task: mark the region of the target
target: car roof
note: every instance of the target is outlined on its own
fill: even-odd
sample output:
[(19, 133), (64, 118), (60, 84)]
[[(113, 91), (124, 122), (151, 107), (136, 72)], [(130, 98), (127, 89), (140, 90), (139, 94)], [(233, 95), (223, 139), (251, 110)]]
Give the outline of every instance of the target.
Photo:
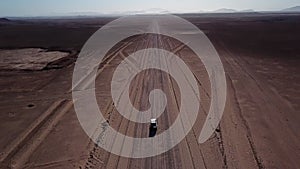
[(156, 119), (151, 119), (150, 122), (152, 123), (156, 123)]

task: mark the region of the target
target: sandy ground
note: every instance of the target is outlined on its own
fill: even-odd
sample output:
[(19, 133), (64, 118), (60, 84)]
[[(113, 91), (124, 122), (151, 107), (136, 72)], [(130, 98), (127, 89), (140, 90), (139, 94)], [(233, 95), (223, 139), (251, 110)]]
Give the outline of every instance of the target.
[(58, 60), (68, 56), (70, 54), (66, 52), (52, 51), (50, 52), (42, 49), (30, 48), (25, 48), (27, 49), (6, 50), (0, 50), (0, 69), (5, 70), (41, 70), (45, 68), (49, 63), (54, 62)]
[[(244, 168), (248, 169), (257, 168), (261, 169), (266, 168), (300, 168), (300, 149), (299, 142), (300, 116), (299, 112), (300, 98), (300, 86), (299, 51), (296, 47), (299, 43), (299, 21), (288, 15), (282, 20), (276, 20), (272, 17), (266, 16), (252, 18), (236, 17), (231, 18), (191, 17), (190, 20), (205, 31), (219, 53), (225, 69), (228, 88), (228, 95), (224, 115), (218, 128), (210, 139), (202, 144), (196, 142), (209, 108), (210, 100), (210, 84), (205, 69), (200, 61), (196, 59), (193, 52), (176, 40), (160, 36), (146, 35), (130, 38), (120, 43), (107, 56), (104, 64), (100, 65), (96, 82), (96, 93), (99, 106), (110, 125), (120, 132), (130, 136), (141, 137), (148, 137), (148, 125), (134, 123), (127, 120), (117, 112), (113, 105), (110, 94), (110, 84), (105, 82), (110, 81), (113, 71), (122, 60), (131, 53), (140, 49), (152, 47), (158, 47), (174, 52), (183, 59), (193, 72), (198, 81), (199, 90), (201, 95), (201, 105), (196, 123), (191, 131), (182, 142), (169, 151), (155, 157), (139, 159), (132, 159), (120, 157), (109, 153), (94, 144), (86, 135), (80, 126), (73, 107), (70, 93), (73, 68), (74, 64), (69, 64), (59, 69), (49, 69), (41, 71), (0, 71), (0, 122), (0, 156), (1, 168), (122, 168), (198, 168)], [(178, 98), (180, 94), (174, 80), (168, 75), (160, 71), (149, 70), (139, 74), (131, 84), (130, 100), (136, 108), (144, 110), (149, 107), (148, 98), (149, 92), (154, 88), (159, 88), (166, 92), (168, 103), (166, 110), (158, 120), (159, 126), (158, 133), (162, 132), (170, 126), (177, 116), (179, 103)]]

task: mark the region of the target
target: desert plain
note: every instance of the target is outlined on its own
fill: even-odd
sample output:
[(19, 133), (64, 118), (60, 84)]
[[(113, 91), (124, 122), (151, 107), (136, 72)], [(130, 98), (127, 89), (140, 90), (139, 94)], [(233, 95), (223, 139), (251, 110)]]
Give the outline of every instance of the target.
[[(80, 125), (73, 106), (72, 95), (72, 75), (77, 57), (82, 47), (92, 34), (108, 22), (113, 21), (117, 17), (31, 18), (0, 18), (0, 168), (33, 168), (53, 169), (80, 168), (87, 169), (100, 168), (106, 169), (121, 168), (136, 169), (140, 168), (175, 169), (218, 169), (222, 168), (269, 169), (291, 169), (300, 168), (300, 79), (300, 14), (294, 13), (237, 13), (235, 14), (183, 14), (179, 15), (194, 24), (205, 33), (216, 49), (224, 66), (227, 84), (227, 98), (223, 116), (218, 127), (206, 143), (199, 144), (197, 140), (210, 106), (211, 97), (210, 84), (206, 70), (202, 63), (189, 48), (177, 40), (160, 35), (150, 34), (143, 34), (122, 40), (108, 52), (104, 60), (99, 66), (95, 86), (98, 105), (109, 125), (119, 132), (132, 137), (147, 137), (149, 124), (135, 123), (126, 119), (115, 109), (110, 92), (110, 82), (117, 65), (133, 52), (151, 47), (164, 49), (176, 54), (190, 67), (197, 81), (201, 97), (199, 113), (193, 128), (179, 144), (170, 150), (157, 156), (145, 158), (124, 158), (108, 152), (97, 145), (87, 136)], [(158, 134), (167, 129), (178, 116), (180, 104), (180, 92), (174, 79), (164, 72), (155, 70), (146, 70), (137, 75), (130, 85), (130, 101), (137, 109), (144, 110), (149, 109), (148, 95), (151, 90), (158, 88), (164, 91), (169, 101), (164, 113), (158, 118)], [(90, 84), (78, 84), (78, 90), (83, 90)]]

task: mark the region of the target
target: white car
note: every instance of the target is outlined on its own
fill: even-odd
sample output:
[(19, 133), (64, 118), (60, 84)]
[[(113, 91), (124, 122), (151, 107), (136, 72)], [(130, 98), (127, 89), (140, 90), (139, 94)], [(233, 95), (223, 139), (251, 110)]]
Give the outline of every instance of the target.
[(157, 120), (155, 119), (151, 119), (150, 122), (150, 127), (153, 128), (157, 128)]
[(149, 133), (149, 137), (154, 137), (156, 135), (157, 127), (157, 119), (152, 119), (150, 120)]

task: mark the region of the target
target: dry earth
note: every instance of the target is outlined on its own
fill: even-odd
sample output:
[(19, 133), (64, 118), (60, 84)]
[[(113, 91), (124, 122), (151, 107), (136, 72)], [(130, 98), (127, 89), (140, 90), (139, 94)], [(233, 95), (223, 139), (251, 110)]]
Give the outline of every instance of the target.
[[(0, 25), (1, 68), (0, 75), (0, 168), (126, 168), (130, 169), (139, 168), (205, 168), (209, 169), (230, 168), (262, 169), (285, 168), (295, 169), (300, 167), (300, 131), (300, 67), (300, 36), (300, 14), (230, 14), (212, 15), (182, 15), (204, 31), (217, 49), (225, 69), (228, 87), (226, 108), (219, 127), (207, 142), (199, 144), (197, 140), (210, 105), (210, 85), (205, 68), (190, 49), (173, 39), (149, 34), (133, 37), (122, 41), (108, 53), (104, 63), (100, 65), (96, 82), (96, 93), (99, 106), (110, 125), (120, 132), (137, 137), (148, 137), (148, 125), (130, 122), (118, 113), (111, 100), (110, 92), (110, 81), (113, 71), (120, 62), (131, 53), (144, 48), (157, 47), (172, 51), (182, 58), (197, 78), (201, 97), (201, 105), (196, 123), (191, 131), (182, 142), (169, 151), (158, 156), (140, 159), (131, 159), (117, 156), (109, 153), (94, 144), (86, 135), (80, 126), (71, 99), (71, 83), (75, 57), (82, 45), (94, 31), (112, 18), (45, 20), (22, 20)], [(148, 95), (152, 89), (159, 88), (165, 91), (168, 99), (167, 109), (159, 119), (159, 133), (168, 128), (177, 116), (178, 112), (180, 92), (176, 83), (170, 76), (160, 71), (148, 70), (139, 74), (131, 84), (130, 100), (136, 108), (143, 110), (149, 108)], [(37, 66), (39, 71), (20, 70), (20, 66), (12, 64), (24, 59), (25, 69)], [(35, 53), (25, 58), (21, 56), (29, 52)], [(38, 48), (47, 48), (52, 52), (42, 51)], [(56, 32), (56, 38), (43, 38), (50, 37)], [(16, 48), (31, 48), (21, 50)], [(41, 59), (36, 60), (35, 56)]]

